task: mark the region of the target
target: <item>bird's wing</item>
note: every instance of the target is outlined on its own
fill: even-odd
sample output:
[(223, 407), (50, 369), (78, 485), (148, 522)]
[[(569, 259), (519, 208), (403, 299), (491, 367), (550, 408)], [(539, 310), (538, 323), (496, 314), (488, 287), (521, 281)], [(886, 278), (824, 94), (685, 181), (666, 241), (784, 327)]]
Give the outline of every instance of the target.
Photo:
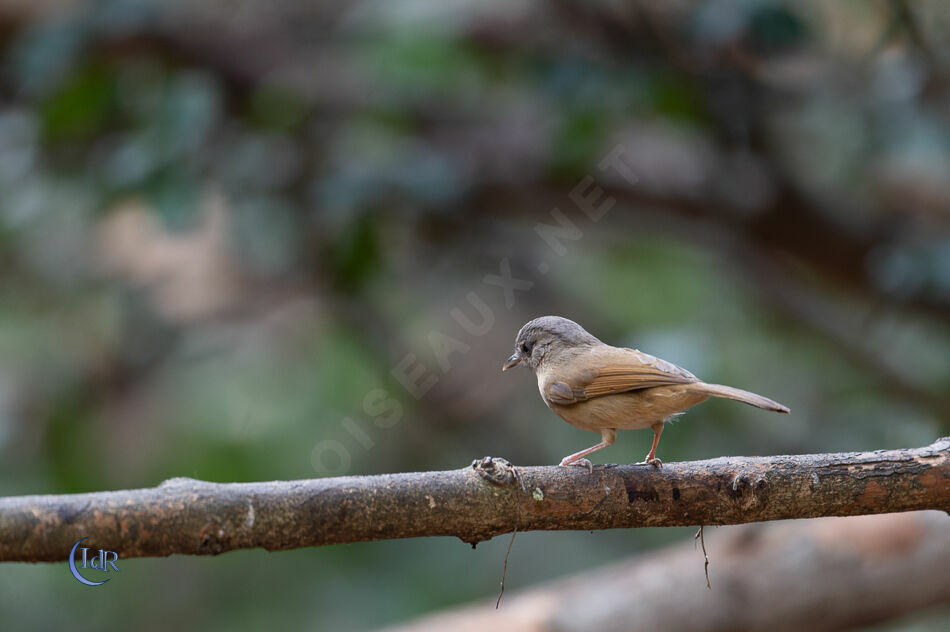
[(553, 403), (567, 405), (597, 397), (653, 387), (692, 383), (700, 381), (694, 375), (678, 366), (637, 350), (604, 346), (595, 348), (574, 360), (571, 365), (575, 367), (566, 372), (559, 371), (558, 380), (550, 382), (545, 389), (546, 397)]

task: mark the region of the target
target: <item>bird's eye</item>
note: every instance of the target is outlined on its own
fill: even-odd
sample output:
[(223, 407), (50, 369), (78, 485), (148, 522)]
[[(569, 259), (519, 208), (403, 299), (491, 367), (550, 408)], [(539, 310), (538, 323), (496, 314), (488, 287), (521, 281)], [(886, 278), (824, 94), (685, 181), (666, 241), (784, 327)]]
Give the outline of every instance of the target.
[(526, 355), (530, 355), (531, 351), (531, 349), (527, 343), (522, 343), (521, 347), (521, 351)]

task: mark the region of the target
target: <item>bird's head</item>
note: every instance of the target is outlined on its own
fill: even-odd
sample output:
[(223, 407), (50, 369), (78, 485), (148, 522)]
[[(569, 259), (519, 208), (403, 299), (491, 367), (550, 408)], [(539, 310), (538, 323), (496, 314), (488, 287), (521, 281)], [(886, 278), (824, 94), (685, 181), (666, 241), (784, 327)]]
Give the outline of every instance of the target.
[(530, 321), (523, 326), (516, 337), (514, 352), (501, 368), (507, 370), (517, 365), (522, 364), (536, 371), (546, 355), (581, 346), (601, 344), (599, 340), (590, 334), (574, 321), (558, 316), (543, 316)]

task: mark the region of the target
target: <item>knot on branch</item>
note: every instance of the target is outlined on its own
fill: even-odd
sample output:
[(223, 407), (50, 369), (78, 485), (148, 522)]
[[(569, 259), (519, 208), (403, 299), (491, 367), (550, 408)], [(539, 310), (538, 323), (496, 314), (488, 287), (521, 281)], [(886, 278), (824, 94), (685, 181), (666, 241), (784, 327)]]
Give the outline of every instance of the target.
[(482, 478), (495, 485), (504, 486), (513, 485), (515, 481), (520, 479), (517, 469), (506, 459), (487, 456), (479, 460), (477, 459), (473, 461), (471, 466)]
[(767, 503), (768, 497), (768, 483), (763, 475), (754, 476), (741, 471), (734, 478), (731, 485), (731, 496), (736, 503), (742, 508), (747, 510), (757, 505), (763, 505)]
[(199, 532), (199, 536), (197, 550), (197, 554), (202, 555), (217, 555), (221, 553), (233, 549), (226, 532), (222, 526), (213, 523), (207, 525)]

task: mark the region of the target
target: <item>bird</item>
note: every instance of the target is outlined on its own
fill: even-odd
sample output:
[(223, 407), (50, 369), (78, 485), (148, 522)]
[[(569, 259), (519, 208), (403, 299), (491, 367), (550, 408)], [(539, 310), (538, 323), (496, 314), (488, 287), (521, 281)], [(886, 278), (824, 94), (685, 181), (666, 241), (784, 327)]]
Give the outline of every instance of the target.
[(502, 370), (506, 371), (518, 365), (528, 366), (535, 374), (542, 399), (549, 408), (572, 426), (602, 434), (600, 443), (562, 458), (560, 466), (581, 465), (592, 471), (591, 461), (583, 457), (614, 444), (618, 430), (651, 428), (654, 434), (651, 449), (642, 463), (662, 468), (662, 462), (656, 456), (656, 449), (665, 423), (683, 411), (713, 396), (739, 401), (765, 410), (788, 414), (789, 408), (764, 396), (729, 386), (706, 383), (685, 369), (636, 349), (615, 347), (602, 342), (574, 321), (558, 316), (542, 316), (526, 323), (517, 334), (514, 352), (503, 365)]

